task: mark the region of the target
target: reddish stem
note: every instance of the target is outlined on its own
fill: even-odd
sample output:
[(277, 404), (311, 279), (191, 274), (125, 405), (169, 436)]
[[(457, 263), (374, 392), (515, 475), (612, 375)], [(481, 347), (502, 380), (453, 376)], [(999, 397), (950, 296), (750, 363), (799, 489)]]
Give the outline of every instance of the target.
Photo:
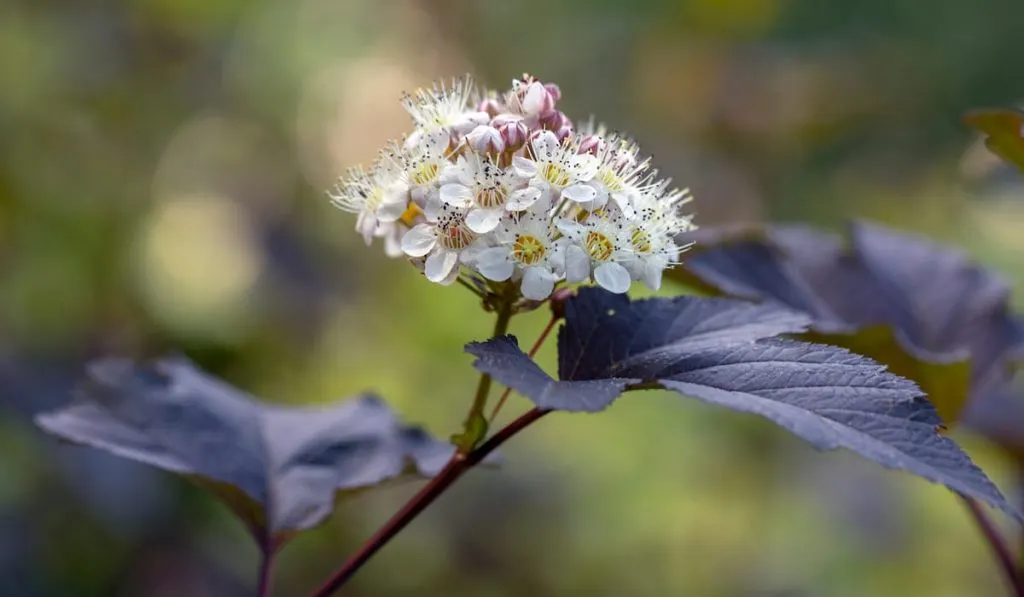
[(256, 597), (270, 597), (272, 593), (273, 575), (276, 551), (272, 541), (268, 540), (261, 547), (261, 552), (258, 581)]
[(975, 499), (961, 495), (964, 502), (993, 551), (997, 561), (1004, 574), (1008, 583), (1013, 590), (1014, 597), (1024, 597), (1024, 577), (1018, 574), (1015, 558), (1005, 540), (981, 506)]
[[(557, 323), (561, 318), (558, 314), (554, 314), (535, 342), (528, 354), (529, 358), (533, 358), (539, 350)], [(507, 387), (500, 396), (491, 414), (490, 419), (493, 422), (506, 401), (511, 394), (512, 388)]]
[(440, 472), (418, 492), (347, 560), (331, 577), (312, 593), (310, 597), (329, 597), (339, 589), (377, 552), (452, 485), (460, 477), (506, 441), (550, 411), (534, 408), (507, 425), (482, 444), (467, 454), (456, 453)]

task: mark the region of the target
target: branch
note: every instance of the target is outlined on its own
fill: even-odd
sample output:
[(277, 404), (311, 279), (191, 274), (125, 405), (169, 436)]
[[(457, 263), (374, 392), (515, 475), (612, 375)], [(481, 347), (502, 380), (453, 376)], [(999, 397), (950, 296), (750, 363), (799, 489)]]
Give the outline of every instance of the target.
[(1013, 590), (1014, 597), (1024, 597), (1024, 578), (1018, 573), (1014, 556), (1003, 537), (977, 501), (967, 496), (961, 496), (965, 504), (975, 520), (984, 537), (990, 545), (1008, 583)]
[(510, 423), (468, 454), (456, 453), (439, 473), (417, 493), (349, 558), (330, 578), (311, 594), (311, 597), (329, 597), (339, 589), (377, 552), (433, 502), (467, 471), (508, 440), (550, 411), (534, 408)]

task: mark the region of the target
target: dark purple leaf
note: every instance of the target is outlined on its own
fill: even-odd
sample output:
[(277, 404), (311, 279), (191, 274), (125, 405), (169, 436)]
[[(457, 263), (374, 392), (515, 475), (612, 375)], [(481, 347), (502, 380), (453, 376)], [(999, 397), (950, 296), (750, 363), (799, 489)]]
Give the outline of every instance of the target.
[(1024, 343), (1021, 327), (1008, 313), (1009, 286), (1002, 279), (969, 260), (963, 253), (915, 236), (864, 223), (854, 223), (851, 228), (851, 247), (844, 246), (837, 238), (803, 227), (750, 227), (699, 231), (694, 238), (698, 244), (676, 277), (705, 290), (751, 300), (776, 302), (811, 315), (815, 322), (804, 339), (841, 346), (883, 362), (894, 372), (917, 381), (948, 423), (957, 421), (969, 396), (980, 397), (1005, 385), (1010, 376), (1008, 364)]
[(585, 288), (566, 303), (566, 322), (559, 334), (559, 381), (551, 378), (520, 350), (512, 337), (503, 337), (469, 345), (466, 350), (478, 357), (474, 366), (534, 401), (539, 407), (573, 411), (592, 411), (604, 408), (624, 389), (663, 387), (706, 402), (765, 417), (823, 450), (845, 448), (889, 468), (904, 470), (1001, 508), (1015, 517), (1020, 517), (985, 475), (953, 441), (940, 434), (941, 419), (913, 382), (889, 373), (879, 363), (837, 347), (773, 338), (779, 334), (803, 331), (807, 319), (783, 308), (722, 299), (687, 297), (630, 301), (627, 297)]
[(238, 514), (258, 538), (281, 542), (296, 532), (316, 525), (331, 515), (337, 494), (362, 489), (405, 475), (434, 475), (451, 454), (451, 447), (428, 437), (422, 430), (402, 425), (383, 402), (369, 394), (328, 406), (295, 408), (263, 404), (245, 393), (198, 370), (184, 359), (174, 357), (139, 366), (123, 359), (104, 359), (89, 366), (90, 379), (71, 406), (36, 417), (39, 426), (56, 436), (189, 477), (216, 494)]

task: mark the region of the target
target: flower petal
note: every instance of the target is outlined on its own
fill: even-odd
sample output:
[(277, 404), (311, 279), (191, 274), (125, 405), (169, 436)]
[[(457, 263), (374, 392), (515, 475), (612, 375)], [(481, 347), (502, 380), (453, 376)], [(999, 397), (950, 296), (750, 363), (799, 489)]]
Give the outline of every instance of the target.
[(514, 264), (509, 258), (509, 250), (505, 247), (495, 247), (481, 252), (478, 256), (477, 261), (477, 270), (485, 277), (494, 281), (505, 281), (512, 275), (514, 268)]
[(446, 279), (451, 273), (458, 262), (458, 253), (455, 251), (440, 249), (430, 253), (426, 260), (424, 268), (425, 277), (432, 282), (440, 282)]
[(392, 223), (399, 219), (405, 212), (408, 206), (408, 204), (404, 202), (389, 203), (385, 202), (378, 207), (376, 214), (378, 221), (386, 223)]
[(588, 154), (577, 154), (571, 162), (572, 169), (576, 175), (578, 180), (587, 180), (593, 178), (597, 173), (600, 168), (600, 162), (595, 156)]
[(427, 130), (421, 138), (418, 144), (423, 153), (424, 157), (431, 158), (440, 158), (448, 147), (451, 141), (451, 135), (447, 130), (443, 129)]
[(622, 213), (626, 218), (631, 218), (635, 217), (635, 211), (633, 205), (633, 194), (628, 192), (619, 192), (617, 193), (612, 193), (611, 196)]
[(365, 243), (368, 246), (372, 244), (372, 239), (377, 229), (378, 225), (377, 217), (373, 213), (363, 211), (358, 215), (356, 225), (356, 230), (361, 233)]
[(534, 186), (530, 186), (524, 189), (518, 190), (512, 193), (506, 203), (505, 208), (510, 211), (521, 211), (529, 208), (542, 196), (542, 190)]
[(582, 282), (588, 279), (590, 274), (590, 259), (583, 249), (577, 245), (570, 245), (567, 249), (565, 255), (566, 278), (568, 282), (573, 283)]
[(583, 184), (575, 184), (563, 189), (562, 196), (577, 203), (584, 203), (593, 200), (597, 195), (596, 190), (591, 186)]
[(394, 224), (395, 227), (387, 232), (384, 236), (384, 248), (386, 256), (390, 258), (396, 258), (404, 255), (401, 244), (401, 232)]
[(564, 236), (574, 239), (581, 239), (586, 233), (586, 227), (577, 222), (565, 218), (557, 220), (556, 227)]
[(525, 157), (515, 156), (513, 159), (512, 165), (516, 175), (525, 178), (533, 178), (537, 173), (537, 163)]
[(440, 199), (445, 203), (457, 207), (468, 207), (473, 204), (473, 194), (468, 187), (460, 184), (444, 184), (440, 190)]
[(600, 286), (612, 293), (621, 294), (627, 292), (631, 284), (631, 278), (628, 270), (620, 264), (613, 262), (607, 262), (594, 269), (594, 279)]
[(641, 280), (651, 290), (656, 291), (660, 289), (662, 279), (662, 275), (665, 269), (664, 259), (655, 257), (645, 261), (643, 265), (642, 276)]
[(526, 268), (521, 284), (521, 291), (524, 297), (531, 300), (543, 300), (549, 297), (554, 287), (555, 276), (550, 271), (543, 267), (535, 266)]
[(550, 161), (556, 155), (560, 148), (560, 144), (556, 135), (552, 132), (548, 130), (542, 130), (533, 140), (531, 145), (534, 151), (534, 154), (538, 161)]
[(406, 255), (413, 257), (421, 257), (428, 254), (434, 247), (437, 241), (433, 227), (427, 224), (418, 224), (408, 231), (402, 238), (401, 244), (402, 250)]
[(485, 234), (495, 229), (498, 225), (504, 212), (504, 208), (494, 209), (477, 209), (470, 210), (466, 218), (466, 225), (472, 231), (479, 234)]
[(529, 85), (525, 94), (524, 94), (521, 106), (524, 113), (528, 115), (537, 115), (544, 109), (548, 94), (542, 83), (535, 81)]

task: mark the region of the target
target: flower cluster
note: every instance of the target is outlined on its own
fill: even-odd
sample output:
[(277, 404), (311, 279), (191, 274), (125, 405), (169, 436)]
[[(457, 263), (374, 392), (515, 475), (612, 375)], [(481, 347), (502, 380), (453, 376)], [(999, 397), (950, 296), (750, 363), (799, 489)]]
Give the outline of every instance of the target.
[(561, 95), (559, 88), (526, 75), (503, 94), (475, 89), (469, 77), (418, 91), (402, 99), (414, 122), (414, 131), (401, 142), (387, 147), (368, 171), (356, 167), (329, 193), (334, 204), (358, 215), (356, 227), (368, 244), (380, 237), (389, 256), (408, 256), (432, 282), (449, 284), (463, 276), (466, 281), (518, 282), (525, 299), (544, 300), (558, 284), (591, 281), (614, 293), (625, 293), (636, 280), (653, 289), (660, 288), (663, 270), (678, 263), (680, 252), (687, 247), (676, 244), (678, 235), (693, 228), (691, 217), (680, 210), (690, 199), (688, 191), (672, 188), (668, 179), (660, 179), (633, 141), (590, 122), (578, 128), (556, 107)]

